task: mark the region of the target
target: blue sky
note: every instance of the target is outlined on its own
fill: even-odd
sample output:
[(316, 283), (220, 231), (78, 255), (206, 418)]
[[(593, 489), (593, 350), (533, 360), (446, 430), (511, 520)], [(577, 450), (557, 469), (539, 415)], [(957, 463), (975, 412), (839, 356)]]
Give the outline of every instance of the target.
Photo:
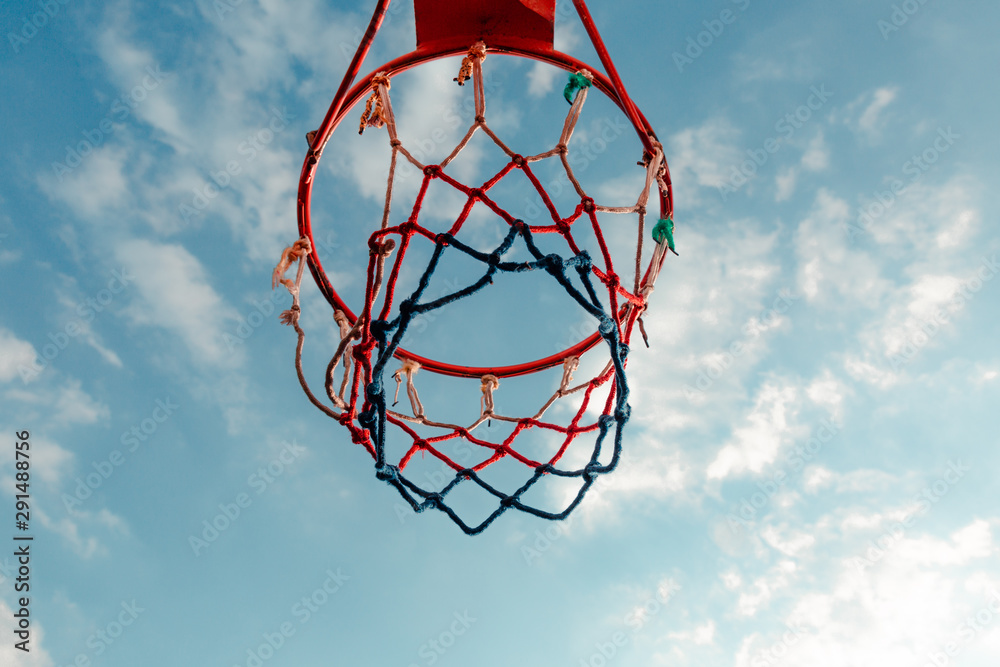
[[(303, 397), (292, 364), (296, 336), (277, 319), (291, 298), (268, 288), (280, 251), (295, 239), (295, 195), (309, 131), (318, 127), (371, 10), (369, 3), (250, 1), (163, 3), (5, 2), (3, 9), (0, 211), (0, 425), (0, 496), (14, 537), (16, 433), (31, 432), (31, 653), (18, 652), (8, 630), (0, 647), (2, 665), (512, 665), (994, 665), (1000, 652), (999, 506), (996, 497), (1000, 282), (995, 118), (1000, 108), (989, 64), (1000, 61), (994, 2), (697, 3), (593, 2), (591, 8), (627, 87), (660, 136), (674, 177), (678, 257), (669, 256), (645, 319), (650, 349), (634, 337), (628, 367), (632, 408), (620, 467), (601, 479), (569, 521), (553, 524), (509, 511), (481, 536), (468, 538), (439, 512), (414, 515), (373, 472), (371, 457)], [(594, 327), (544, 283), (513, 282), (430, 322), (412, 340), (414, 350), (467, 361), (549, 354)], [(317, 239), (333, 282), (351, 304), (363, 295), (366, 242), (381, 210), (388, 151), (384, 129), (354, 134), (358, 108), (332, 140), (317, 181)], [(543, 150), (556, 142), (564, 113), (563, 73), (492, 55), (486, 61), (488, 119), (503, 139)], [(440, 128), (445, 138), (425, 151), (447, 153), (469, 119), (471, 90), (454, 86), (455, 60), (416, 69), (393, 82), (392, 97), (404, 142), (413, 147)], [(638, 144), (623, 132), (580, 173), (600, 201), (634, 202)], [(307, 277), (302, 294), (307, 371), (317, 384), (338, 336), (328, 306)], [(416, 376), (427, 407), (478, 416), (479, 385), (421, 375)], [(363, 71), (404, 52), (413, 44), (412, 6), (398, 3)], [(497, 390), (498, 408), (518, 409), (559, 386), (552, 374)], [(0, 556), (0, 616), (8, 628), (19, 606), (13, 545)], [(556, 46), (596, 64), (582, 27), (560, 2)], [(616, 121), (612, 106), (594, 94), (573, 140), (583, 147)], [(455, 171), (474, 182), (493, 168), (489, 144), (475, 142)], [(230, 162), (240, 170), (192, 216), (184, 212)], [(471, 242), (496, 245), (503, 232), (483, 215), (469, 225)], [(427, 221), (447, 221), (455, 200), (436, 194)], [(611, 233), (611, 245), (627, 267), (635, 236)], [(418, 182), (411, 174), (399, 185), (401, 215)], [(513, 189), (508, 208), (532, 216), (525, 196)], [(455, 264), (442, 279), (460, 281), (467, 270)], [(419, 274), (419, 251), (403, 280)]]

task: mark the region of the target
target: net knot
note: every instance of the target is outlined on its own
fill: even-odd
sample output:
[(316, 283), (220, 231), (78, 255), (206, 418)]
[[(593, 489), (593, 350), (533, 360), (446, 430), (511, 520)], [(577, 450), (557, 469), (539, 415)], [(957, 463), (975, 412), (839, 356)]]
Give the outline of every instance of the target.
[(280, 283), (290, 290), (294, 289), (294, 282), (283, 277), (294, 262), (311, 253), (312, 249), (311, 243), (308, 238), (303, 237), (294, 242), (292, 245), (284, 249), (280, 260), (273, 272), (272, 277), (272, 289), (276, 288)]
[(371, 255), (378, 255), (384, 258), (387, 258), (395, 248), (395, 241), (390, 238), (380, 242), (377, 238), (371, 238), (369, 241), (369, 249)]
[(565, 261), (557, 254), (550, 254), (543, 257), (539, 262), (543, 267), (551, 273), (563, 273), (565, 268)]
[(478, 59), (481, 63), (487, 55), (487, 47), (483, 41), (479, 41), (471, 47), (462, 61), (459, 73), (457, 77), (453, 79), (461, 86), (472, 77), (474, 61)]
[(365, 342), (361, 342), (355, 345), (352, 352), (352, 356), (359, 362), (367, 362), (370, 356), (372, 350), (375, 346), (375, 340), (372, 339)]
[(369, 329), (373, 337), (378, 340), (387, 340), (390, 327), (389, 322), (383, 319), (377, 319), (370, 322)]
[(489, 374), (481, 377), (481, 390), (484, 394), (490, 391), (495, 391), (499, 386), (499, 380), (495, 375)]
[(398, 469), (392, 465), (383, 464), (383, 465), (376, 467), (376, 476), (379, 480), (391, 482), (398, 480)]
[(363, 134), (364, 130), (368, 127), (372, 127), (379, 128), (385, 125), (387, 121), (386, 111), (383, 107), (380, 90), (380, 86), (384, 85), (388, 90), (391, 86), (389, 78), (386, 74), (379, 73), (373, 76), (371, 83), (371, 94), (367, 100), (365, 109), (361, 117), (359, 127), (359, 134)]
[(519, 167), (523, 166), (525, 162), (523, 155), (515, 154), (511, 159), (514, 164)]
[(481, 416), (490, 416), (494, 414), (494, 405), (493, 393), (499, 386), (499, 379), (494, 375), (488, 374), (481, 377), (481, 390), (483, 394), (481, 401)]
[(439, 177), (441, 173), (441, 169), (440, 165), (428, 165), (424, 167), (423, 171), (425, 175), (434, 178)]
[(361, 411), (358, 416), (358, 422), (364, 430), (370, 431), (374, 429), (377, 423), (378, 418), (375, 404), (373, 402), (369, 407)]
[(505, 508), (509, 508), (515, 504), (516, 500), (513, 496), (505, 496), (500, 500), (500, 505)]
[(300, 312), (300, 307), (297, 305), (293, 305), (290, 309), (283, 311), (280, 315), (280, 323), (283, 325), (294, 326), (298, 323)]
[(484, 190), (481, 188), (473, 188), (469, 190), (469, 197), (481, 200), (484, 198), (485, 194)]
[(595, 204), (594, 200), (590, 197), (584, 197), (581, 201), (584, 211), (588, 213), (592, 213), (595, 209)]
[[(363, 445), (367, 444), (370, 439), (370, 431), (366, 428), (364, 429), (352, 429), (352, 442), (356, 444)], [(342, 417), (342, 420), (345, 419), (349, 420), (351, 416), (349, 412), (345, 412)], [(347, 420), (346, 424), (351, 423)]]

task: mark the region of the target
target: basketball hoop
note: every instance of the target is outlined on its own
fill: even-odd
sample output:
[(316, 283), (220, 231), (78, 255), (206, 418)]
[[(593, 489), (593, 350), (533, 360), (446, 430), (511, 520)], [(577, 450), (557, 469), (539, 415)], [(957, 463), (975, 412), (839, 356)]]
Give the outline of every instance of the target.
[[(301, 174), (297, 204), (300, 239), (283, 253), (272, 283), (288, 287), (294, 304), (281, 318), (297, 332), (296, 369), (302, 389), (315, 406), (348, 429), (354, 442), (366, 448), (375, 460), (377, 477), (394, 486), (415, 512), (434, 507), (444, 512), (469, 535), (479, 533), (510, 507), (547, 519), (564, 519), (580, 502), (597, 477), (614, 469), (620, 457), (623, 427), (630, 415), (625, 369), (630, 338), (641, 317), (667, 254), (673, 250), (672, 191), (668, 167), (655, 133), (625, 91), (583, 0), (572, 1), (600, 58), (605, 74), (553, 48), (554, 0), (480, 0), (458, 3), (441, 0), (415, 0), (417, 49), (355, 80), (388, 8), (389, 0), (379, 0), (370, 24), (320, 127), (307, 135), (310, 145)], [(531, 271), (544, 273), (595, 321), (595, 332), (558, 353), (509, 365), (465, 365), (418, 355), (400, 346), (413, 318), (463, 300), (490, 285), (497, 276)], [(382, 225), (370, 235), (364, 308), (355, 314), (332, 286), (314, 248), (311, 215), (314, 178), (329, 137), (359, 102), (367, 99), (358, 129), (385, 127), (392, 152)], [(488, 126), (482, 67), (488, 54), (507, 54), (548, 63), (571, 73), (564, 92), (570, 108), (554, 148), (536, 155), (520, 155)], [(471, 81), (476, 119), (450, 155), (437, 164), (423, 164), (399, 140), (389, 92), (394, 76), (418, 65), (459, 54), (464, 59), (455, 81), (462, 86)], [(592, 86), (608, 97), (623, 113), (637, 133), (646, 179), (633, 207), (602, 206), (589, 196), (574, 174), (569, 160), (572, 136)], [(325, 371), (325, 401), (311, 391), (301, 363), (305, 335), (299, 323), (301, 282), (306, 263), (333, 312), (342, 337)], [(424, 412), (414, 377), (417, 371), (481, 380), (480, 410), (464, 426), (435, 420)], [(504, 380), (562, 366), (558, 388), (536, 413), (521, 418), (499, 414), (493, 398)], [(464, 185), (447, 168), (478, 132), (487, 136), (506, 155), (507, 165), (479, 186)], [(616, 273), (597, 213), (637, 216), (638, 232), (634, 279), (628, 287)], [(526, 176), (544, 203), (550, 224), (529, 225), (491, 196), (491, 188), (515, 171)], [(433, 233), (419, 222), (428, 186), (432, 181), (454, 189), (468, 202), (445, 233)], [(428, 285), (444, 253), (456, 253), (482, 265), (481, 277), (434, 300), (426, 295)], [(507, 225), (501, 242), (489, 253), (463, 242), (462, 230), (473, 206), (486, 206)], [(560, 214), (531, 167), (542, 160), (559, 160), (579, 199), (572, 211)], [(410, 215), (395, 225), (390, 213), (396, 166), (403, 159), (421, 171), (423, 181)], [(525, 499), (527, 491), (549, 476), (579, 480), (579, 489), (563, 509), (548, 512)], [(467, 522), (449, 502), (449, 494), (468, 483), (495, 497), (497, 506), (481, 522)], [(407, 251), (417, 242), (432, 245), (431, 259), (412, 294), (396, 295), (397, 280)], [(453, 479), (441, 489), (426, 488), (407, 476), (407, 467), (417, 453), (434, 456), (452, 471)], [(501, 459), (520, 463), (527, 473), (519, 485), (504, 489), (484, 479), (483, 471)], [(541, 430), (562, 440), (557, 449), (543, 457), (532, 456), (516, 445), (519, 434)], [(582, 355), (604, 342), (610, 360), (591, 380), (572, 383)], [(647, 203), (655, 187), (660, 215), (651, 233), (656, 246), (645, 269), (641, 262)], [(552, 404), (576, 393), (583, 399), (567, 425), (543, 419)], [(586, 464), (572, 470), (559, 465), (571, 447), (586, 437), (594, 437)], [(460, 465), (443, 451), (443, 444), (460, 439), (482, 455), (471, 465)], [(396, 462), (388, 460), (385, 443), (387, 428), (397, 429), (413, 442)], [(386, 372), (396, 383), (396, 401), (404, 384), (411, 414), (391, 409), (386, 393)], [(494, 420), (511, 424), (514, 431), (500, 442), (492, 442), (476, 430)], [(573, 238), (574, 225), (583, 225), (598, 240), (599, 256), (591, 257)], [(534, 239), (539, 235), (552, 235), (566, 241), (566, 256), (542, 252)], [(507, 257), (514, 244), (527, 249), (532, 259), (514, 262)], [(283, 276), (294, 264), (298, 266), (294, 281)], [(614, 430), (610, 454), (604, 440)], [(599, 406), (599, 417), (587, 419)], [(394, 358), (402, 365), (390, 370)]]

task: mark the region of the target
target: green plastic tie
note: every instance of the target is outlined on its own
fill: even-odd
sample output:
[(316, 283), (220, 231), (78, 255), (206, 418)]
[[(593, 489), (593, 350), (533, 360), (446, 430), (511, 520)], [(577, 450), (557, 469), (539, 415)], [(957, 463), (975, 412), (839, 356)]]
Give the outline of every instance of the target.
[(569, 75), (569, 81), (564, 89), (564, 97), (568, 103), (572, 104), (576, 94), (579, 90), (590, 87), (592, 83), (589, 79), (582, 74), (578, 73), (573, 73)]
[(674, 224), (671, 218), (659, 220), (652, 230), (652, 236), (655, 241), (660, 244), (666, 241), (669, 249), (676, 254), (673, 234), (674, 228)]

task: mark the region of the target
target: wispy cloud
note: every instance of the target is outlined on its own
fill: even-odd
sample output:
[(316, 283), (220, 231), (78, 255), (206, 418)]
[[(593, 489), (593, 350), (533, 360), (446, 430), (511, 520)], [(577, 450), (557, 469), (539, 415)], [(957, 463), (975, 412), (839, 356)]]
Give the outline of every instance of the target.
[(210, 278), (199, 260), (181, 245), (156, 243), (148, 240), (135, 239), (120, 243), (116, 249), (116, 257), (133, 275), (138, 296), (123, 312), (135, 325), (161, 327), (178, 335), (196, 362), (217, 366), (231, 363), (232, 356), (224, 344), (222, 335), (228, 324), (239, 318), (236, 311), (226, 303), (210, 284)]

